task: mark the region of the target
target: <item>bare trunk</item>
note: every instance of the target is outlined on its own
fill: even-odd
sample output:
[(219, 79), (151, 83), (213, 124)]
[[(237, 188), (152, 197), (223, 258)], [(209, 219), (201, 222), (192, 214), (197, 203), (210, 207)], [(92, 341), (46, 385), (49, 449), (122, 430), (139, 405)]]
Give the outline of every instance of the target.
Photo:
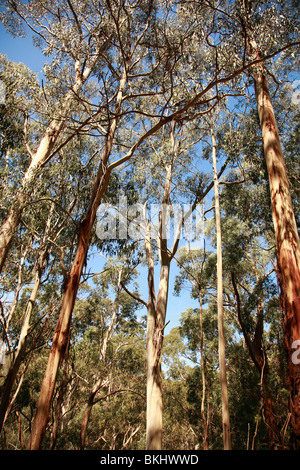
[(157, 352), (155, 349), (154, 341), (156, 320), (156, 299), (154, 283), (154, 264), (151, 252), (150, 225), (148, 222), (148, 232), (145, 241), (145, 245), (148, 267), (148, 285), (149, 297), (147, 311), (148, 309), (146, 346), (147, 385), (146, 426), (146, 450), (157, 450), (161, 449), (162, 441), (162, 404), (161, 383), (160, 364), (156, 363)]
[[(275, 116), (269, 92), (263, 64), (252, 67), (252, 74), (254, 82), (258, 113), (260, 121), (265, 159), (268, 173), (272, 212), (276, 244), (276, 252), (281, 294), (281, 303), (284, 313), (284, 330), (288, 359), (292, 432), (292, 446), (296, 449), (300, 449), (300, 365), (293, 362), (294, 349), (299, 345), (300, 337), (300, 250), (299, 237), (291, 197), (288, 178)], [(244, 15), (241, 21), (247, 43), (248, 53), (251, 59), (260, 60), (262, 56), (248, 20), (248, 13), (251, 13), (251, 3), (243, 1)]]
[[(150, 238), (150, 227), (145, 242), (148, 264), (148, 286), (149, 292), (148, 313), (147, 330), (146, 351), (147, 373), (147, 412), (146, 435), (146, 450), (162, 450), (162, 444), (163, 414), (162, 389), (161, 356), (167, 307), (170, 264), (172, 258), (168, 251), (166, 232), (166, 224), (168, 216), (165, 211), (170, 202), (172, 171), (173, 164), (166, 164), (166, 172), (162, 205), (160, 216), (158, 240), (158, 248), (161, 266), (157, 300), (155, 299), (154, 280), (154, 271), (153, 260), (151, 255)], [(176, 155), (175, 130), (175, 120), (171, 124), (171, 133), (170, 137), (172, 145), (173, 159)]]
[(230, 421), (228, 397), (228, 392), (226, 367), (225, 341), (223, 311), (223, 280), (222, 257), (221, 222), (220, 215), (219, 192), (216, 157), (216, 142), (212, 126), (211, 131), (213, 150), (212, 154), (213, 160), (214, 181), (215, 199), (215, 213), (216, 223), (217, 245), (217, 298), (218, 320), (219, 350), (219, 360), (221, 389), (222, 409), (223, 431), (223, 438), (224, 450), (231, 450), (231, 442)]
[(98, 208), (109, 181), (110, 172), (107, 172), (107, 166), (117, 125), (118, 118), (121, 108), (123, 93), (127, 79), (126, 66), (120, 81), (119, 89), (116, 101), (115, 116), (111, 123), (107, 138), (106, 144), (95, 183), (89, 206), (84, 219), (80, 226), (79, 237), (76, 254), (70, 272), (67, 283), (60, 313), (42, 385), (36, 414), (27, 447), (30, 450), (38, 450), (42, 443), (49, 417), (50, 408), (53, 397), (54, 389), (59, 368), (69, 342), (71, 319), (81, 276), (86, 258), (92, 229), (95, 221)]
[(282, 304), (285, 316), (284, 330), (287, 350), (289, 356), (288, 363), (289, 369), (291, 418), (293, 433), (293, 447), (300, 449), (300, 364), (294, 364), (292, 358), (296, 342), (300, 340), (300, 251), (299, 238), (290, 192), (287, 174), (274, 113), (269, 94), (266, 79), (263, 72), (260, 68), (254, 75), (256, 96), (261, 127), (265, 157), (268, 171), (270, 188), (273, 220), (275, 232), (277, 255)]
[(169, 265), (165, 265), (161, 267), (161, 272), (159, 284), (159, 291), (156, 309), (153, 302), (149, 300), (148, 309), (147, 336), (146, 352), (147, 364), (147, 417), (146, 446), (146, 450), (162, 450), (162, 444), (163, 413), (162, 390), (161, 361), (161, 355), (165, 322), (166, 311), (168, 292), (169, 270)]

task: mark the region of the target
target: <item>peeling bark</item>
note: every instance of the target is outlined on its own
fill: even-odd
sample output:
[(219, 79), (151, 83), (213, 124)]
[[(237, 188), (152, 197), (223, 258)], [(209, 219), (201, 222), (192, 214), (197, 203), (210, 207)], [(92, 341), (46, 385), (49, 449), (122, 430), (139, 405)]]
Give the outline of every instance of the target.
[[(285, 339), (288, 356), (292, 434), (291, 444), (293, 448), (300, 449), (300, 366), (292, 361), (293, 350), (292, 345), (295, 340), (300, 340), (300, 312), (299, 308), (300, 288), (300, 249), (299, 238), (289, 186), (289, 182), (276, 121), (263, 66), (261, 64), (252, 68), (258, 112), (261, 126), (264, 152), (269, 179), (273, 223), (275, 232), (277, 261), (281, 294), (281, 303), (284, 313), (284, 329)], [(248, 51), (251, 58), (260, 59), (261, 54), (255, 40), (251, 35), (251, 31), (245, 18), (245, 31), (247, 39)]]
[(291, 359), (293, 351), (292, 346), (293, 342), (300, 339), (300, 311), (299, 307), (300, 287), (300, 255), (299, 240), (289, 187), (288, 179), (284, 161), (274, 114), (269, 95), (265, 76), (261, 73), (255, 76), (255, 85), (258, 108), (261, 123), (264, 149), (269, 177), (273, 220), (275, 231), (280, 288), (285, 317), (284, 325), (286, 344), (289, 356), (290, 401), (291, 405), (293, 437), (293, 446), (300, 449), (300, 368), (298, 364), (293, 364)]

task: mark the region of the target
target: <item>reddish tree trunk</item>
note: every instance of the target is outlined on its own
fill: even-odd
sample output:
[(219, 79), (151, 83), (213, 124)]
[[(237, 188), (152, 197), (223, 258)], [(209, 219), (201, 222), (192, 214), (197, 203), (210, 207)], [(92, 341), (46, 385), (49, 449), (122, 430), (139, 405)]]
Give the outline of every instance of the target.
[(299, 237), (290, 194), (288, 179), (274, 113), (269, 94), (266, 79), (262, 71), (255, 75), (255, 86), (258, 108), (262, 131), (264, 150), (269, 177), (272, 208), (272, 214), (275, 231), (277, 254), (277, 259), (282, 302), (285, 316), (285, 337), (288, 354), (289, 377), (290, 383), (290, 401), (292, 417), (293, 444), (298, 450), (300, 446), (300, 365), (293, 362), (292, 357), (294, 351), (293, 347), (294, 341), (300, 340), (300, 258)]
[(96, 217), (96, 213), (99, 203), (108, 183), (108, 175), (101, 164), (101, 170), (97, 182), (98, 186), (91, 200), (89, 208), (83, 221), (80, 228), (77, 250), (68, 279), (57, 325), (41, 389), (40, 396), (37, 407), (37, 412), (33, 424), (30, 437), (27, 448), (31, 450), (38, 450), (41, 445), (49, 418), (49, 414), (57, 376), (61, 362), (64, 357), (69, 341), (71, 318), (78, 290), (80, 279), (86, 258), (92, 228)]
[(29, 450), (38, 450), (41, 446), (46, 429), (58, 371), (69, 342), (71, 319), (81, 276), (85, 262), (89, 245), (91, 233), (96, 217), (98, 207), (109, 182), (110, 173), (107, 169), (108, 160), (111, 152), (114, 137), (117, 125), (118, 118), (121, 108), (123, 93), (127, 79), (126, 65), (122, 75), (116, 100), (115, 113), (115, 117), (112, 121), (107, 136), (106, 144), (99, 167), (88, 209), (84, 218), (80, 226), (78, 243), (75, 258), (72, 265), (66, 286), (62, 305), (45, 373), (42, 385), (36, 413), (27, 447)]
[[(252, 68), (258, 111), (261, 127), (264, 152), (269, 179), (273, 223), (275, 232), (277, 264), (278, 265), (279, 281), (281, 292), (281, 303), (284, 313), (284, 331), (288, 357), (291, 417), (292, 427), (292, 444), (294, 448), (300, 449), (300, 364), (295, 364), (293, 360), (294, 347), (300, 339), (300, 250), (299, 237), (291, 197), (288, 178), (275, 116), (269, 92), (263, 64), (260, 63)], [(249, 56), (255, 60), (262, 60), (262, 54), (255, 39), (247, 16), (251, 9), (251, 2), (243, 1), (244, 15), (242, 19), (242, 24), (248, 49)]]

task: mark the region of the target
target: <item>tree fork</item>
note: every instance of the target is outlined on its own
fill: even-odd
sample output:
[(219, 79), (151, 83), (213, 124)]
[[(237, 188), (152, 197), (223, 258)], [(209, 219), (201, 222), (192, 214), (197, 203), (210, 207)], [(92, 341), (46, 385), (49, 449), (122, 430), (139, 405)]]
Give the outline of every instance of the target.
[(289, 356), (288, 360), (289, 372), (293, 438), (293, 447), (300, 449), (300, 365), (292, 363), (293, 345), (294, 341), (300, 340), (300, 252), (299, 237), (291, 197), (288, 178), (275, 117), (268, 89), (266, 78), (261, 67), (258, 71), (254, 73), (254, 78), (256, 97), (261, 126), (265, 158), (268, 172), (272, 210), (272, 215), (275, 232), (276, 244), (276, 253), (278, 266), (282, 303), (284, 311), (284, 329), (286, 344)]

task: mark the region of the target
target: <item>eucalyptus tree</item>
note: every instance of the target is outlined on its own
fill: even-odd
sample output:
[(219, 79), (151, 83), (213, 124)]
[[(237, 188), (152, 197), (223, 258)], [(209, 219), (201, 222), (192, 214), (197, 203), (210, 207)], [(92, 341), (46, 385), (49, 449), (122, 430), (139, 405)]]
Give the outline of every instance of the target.
[[(80, 99), (84, 99), (84, 86), (93, 72), (102, 55), (107, 49), (108, 40), (110, 36), (105, 11), (100, 4), (91, 5), (84, 2), (59, 1), (55, 3), (51, 2), (42, 3), (34, 0), (27, 3), (8, 0), (5, 4), (6, 10), (0, 17), (9, 31), (15, 34), (22, 34), (27, 27), (34, 33), (38, 45), (43, 48), (44, 55), (52, 57), (51, 63), (46, 66), (45, 74), (52, 77), (52, 90), (45, 98), (46, 115), (44, 119), (44, 127), (40, 132), (36, 150), (27, 147), (29, 155), (28, 167), (19, 181), (19, 188), (15, 192), (13, 203), (1, 226), (0, 237), (0, 269), (2, 270), (11, 242), (12, 238), (19, 223), (24, 204), (28, 201), (28, 195), (37, 174), (54, 157), (58, 141), (68, 123)], [(84, 122), (78, 122), (74, 134), (84, 126)], [(98, 21), (94, 22), (95, 8), (98, 13)]]
[[(201, 164), (201, 159), (197, 145), (202, 136), (201, 128), (198, 121), (178, 122), (173, 120), (169, 125), (165, 125), (159, 133), (147, 139), (148, 147), (139, 150), (141, 155), (136, 162), (136, 175), (134, 179), (135, 188), (144, 199), (140, 204), (140, 218), (136, 222), (141, 224), (140, 237), (144, 242), (145, 258), (148, 274), (148, 302), (143, 301), (148, 311), (146, 352), (147, 364), (147, 436), (146, 445), (147, 449), (162, 449), (162, 401), (161, 351), (163, 344), (163, 337), (166, 321), (171, 263), (175, 258), (184, 231), (188, 238), (194, 236), (192, 219), (197, 207), (213, 187), (213, 178), (197, 169)], [(159, 279), (157, 292), (155, 285), (155, 263), (159, 260)], [(146, 167), (144, 160), (145, 153), (151, 155), (150, 161)], [(150, 173), (154, 183), (150, 188), (148, 182)], [(226, 167), (226, 162), (219, 172), (219, 176), (223, 173)], [(182, 212), (182, 206), (185, 201), (186, 205)]]
[[(279, 313), (279, 303), (276, 310), (276, 288), (269, 278), (274, 272), (274, 246), (271, 217), (268, 213), (269, 203), (267, 188), (267, 177), (261, 156), (261, 149), (257, 141), (256, 127), (252, 121), (253, 116), (251, 111), (250, 115), (236, 132), (235, 137), (224, 146), (229, 150), (231, 145), (236, 153), (240, 155), (240, 165), (243, 177), (240, 181), (235, 169), (230, 170), (222, 182), (223, 190), (221, 194), (222, 208), (222, 234), (224, 277), (224, 291), (227, 311), (235, 310), (237, 317), (237, 329), (242, 332), (252, 361), (260, 374), (261, 380), (260, 394), (261, 398), (261, 407), (267, 427), (269, 438), (268, 446), (275, 447), (281, 445), (272, 396), (272, 386), (265, 342), (265, 333), (264, 325), (269, 315), (270, 295), (275, 297), (273, 314), (275, 318)], [(246, 290), (243, 293), (243, 301), (240, 294), (241, 287)], [(246, 144), (244, 147), (243, 134)], [(237, 136), (241, 137), (236, 141)], [(253, 324), (251, 319), (253, 314)]]
[[(34, 189), (31, 193), (31, 202), (23, 213), (20, 226), (17, 230), (17, 241), (8, 256), (1, 282), (2, 291), (11, 296), (10, 285), (6, 283), (10, 272), (19, 255), (19, 245), (28, 238), (32, 241), (30, 247), (23, 256), (24, 262), (19, 265), (18, 283), (12, 308), (8, 313), (7, 318), (3, 318), (3, 324), (8, 350), (12, 327), (14, 328), (17, 341), (15, 348), (11, 352), (11, 362), (3, 383), (0, 408), (1, 428), (11, 406), (10, 396), (13, 389), (19, 390), (23, 376), (23, 372), (19, 373), (20, 368), (25, 371), (27, 360), (33, 355), (29, 352), (34, 348), (35, 339), (40, 335), (45, 321), (45, 313), (41, 308), (40, 316), (33, 316), (33, 312), (39, 309), (38, 299), (45, 294), (41, 293), (47, 282), (57, 290), (57, 296), (52, 306), (48, 309), (49, 315), (55, 315), (61, 293), (58, 282), (64, 285), (72, 252), (78, 222), (89, 195), (87, 184), (94, 172), (93, 162), (86, 162), (84, 157), (87, 152), (93, 152), (93, 143), (89, 136), (80, 136), (68, 143), (60, 151), (56, 161), (45, 169), (43, 175), (39, 175), (36, 179)], [(27, 301), (27, 305), (19, 305), (18, 301), (25, 284), (29, 284), (33, 281), (33, 288)], [(23, 308), (24, 314), (24, 320), (22, 328), (18, 330), (19, 317), (14, 318), (14, 313)], [(74, 161), (66, 159), (64, 152), (74, 154)], [(53, 333), (53, 329), (49, 326), (49, 332)], [(48, 182), (46, 188), (44, 177)], [(16, 391), (12, 399), (16, 399)]]
[[(28, 3), (7, 1), (6, 5), (14, 10), (16, 16), (6, 18), (7, 25), (14, 27), (10, 20), (18, 18), (26, 23), (46, 46), (46, 53), (54, 55), (52, 65), (45, 69), (50, 84), (54, 84), (58, 73), (63, 87), (59, 90), (61, 99), (57, 100), (54, 86), (47, 89), (51, 109), (40, 137), (37, 151), (31, 155), (31, 162), (22, 181), (22, 188), (26, 186), (26, 191), (16, 191), (16, 202), (3, 224), (3, 260), (6, 255), (9, 240), (18, 223), (20, 211), (33, 178), (72, 137), (88, 129), (99, 141), (99, 151), (89, 156), (91, 160), (97, 159), (98, 168), (90, 195), (90, 202), (82, 217), (78, 230), (78, 243), (75, 258), (66, 275), (64, 298), (49, 360), (29, 447), (36, 448), (40, 446), (47, 421), (56, 377), (69, 337), (71, 316), (90, 242), (97, 209), (106, 192), (112, 171), (132, 158), (137, 149), (150, 137), (169, 124), (191, 119), (216, 104), (224, 93), (230, 93), (231, 89), (222, 86), (231, 81), (237, 86), (236, 78), (253, 66), (277, 54), (280, 48), (273, 48), (263, 57), (246, 56), (245, 42), (241, 36), (227, 34), (230, 28), (217, 30), (224, 18), (231, 20), (230, 26), (240, 23), (229, 10), (211, 2), (182, 2), (175, 8), (163, 2), (90, 2), (74, 1), (42, 2), (33, 1)], [(97, 81), (96, 87), (90, 91), (86, 84), (93, 74)], [(64, 141), (61, 136), (65, 126), (69, 129)], [(211, 59), (205, 62), (200, 60), (205, 54)], [(211, 90), (216, 87), (216, 95), (211, 95)], [(161, 250), (162, 258), (166, 258), (165, 250)], [(112, 152), (116, 158), (110, 162)], [(11, 225), (8, 231), (4, 230), (6, 225)], [(157, 332), (162, 332), (163, 322)], [(81, 100), (80, 93), (85, 93)]]
[(263, 2), (250, 2), (246, 1), (236, 1), (230, 19), (238, 26), (236, 39), (238, 43), (243, 44), (243, 60), (249, 59), (258, 63), (251, 68), (251, 73), (254, 83), (258, 113), (260, 121), (265, 159), (268, 172), (271, 201), (272, 215), (275, 232), (277, 258), (281, 291), (282, 305), (285, 312), (285, 326), (286, 346), (289, 353), (289, 367), (293, 437), (295, 448), (299, 447), (300, 426), (299, 419), (299, 368), (292, 361), (295, 345), (298, 345), (299, 333), (300, 259), (300, 251), (299, 238), (290, 191), (288, 178), (278, 128), (270, 95), (267, 77), (268, 69), (262, 60), (275, 50), (280, 48), (284, 50), (293, 45), (299, 45), (299, 8), (293, 1), (286, 4), (279, 2), (271, 2), (271, 8), (267, 8)]
[[(126, 8), (123, 4), (106, 5), (117, 40), (113, 47), (115, 53), (113, 59), (109, 54), (105, 55), (108, 71), (113, 78), (110, 89), (104, 86), (106, 99), (106, 108), (107, 117), (103, 151), (91, 196), (90, 203), (79, 228), (78, 245), (74, 261), (70, 269), (57, 328), (43, 383), (35, 422), (32, 431), (32, 438), (28, 444), (29, 448), (38, 448), (41, 442), (46, 424), (56, 376), (68, 339), (70, 328), (70, 322), (80, 278), (86, 257), (91, 234), (98, 207), (107, 188), (112, 170), (129, 160), (141, 143), (160, 129), (167, 123), (172, 121), (174, 117), (180, 119), (183, 112), (194, 105), (197, 99), (193, 99), (187, 106), (170, 114), (168, 107), (172, 93), (172, 72), (168, 69), (167, 79), (162, 73), (162, 83), (154, 95), (151, 79), (159, 78), (167, 60), (171, 60), (174, 65), (178, 59), (175, 46), (160, 56), (157, 52), (161, 46), (157, 39), (158, 35), (152, 23), (155, 18), (156, 11), (152, 3), (146, 5), (142, 4)], [(150, 122), (150, 127), (146, 131), (140, 126), (130, 139), (120, 146), (120, 140), (122, 125), (130, 119), (130, 115), (146, 115), (146, 121)], [(125, 155), (109, 164), (109, 160), (114, 143), (118, 152), (129, 149)], [(143, 89), (137, 94), (134, 90), (135, 84), (140, 87), (145, 74), (151, 87), (151, 91)], [(149, 31), (154, 28), (154, 39), (150, 51), (156, 61), (149, 66)], [(143, 97), (151, 111), (147, 112), (138, 106)], [(161, 22), (163, 29), (166, 35), (165, 17)], [(149, 95), (161, 98), (160, 100), (153, 99), (149, 102)], [(202, 92), (198, 98), (211, 88), (209, 86)], [(132, 15), (136, 15), (137, 22), (132, 21)], [(142, 71), (139, 67), (145, 64), (146, 70)], [(99, 76), (100, 81), (103, 80), (103, 71)], [(102, 133), (105, 127), (101, 124)], [(208, 104), (206, 99), (203, 104)], [(188, 37), (187, 31), (184, 37)]]
[[(118, 257), (108, 257), (101, 272), (94, 276), (92, 284), (82, 283), (74, 310), (73, 328), (74, 338), (69, 349), (69, 358), (73, 363), (72, 378), (74, 382), (70, 406), (75, 406), (76, 410), (68, 420), (68, 426), (61, 432), (58, 438), (62, 442), (70, 441), (71, 446), (88, 449), (101, 448), (113, 448), (114, 436), (120, 442), (122, 435), (124, 448), (129, 444), (142, 425), (139, 416), (143, 409), (144, 399), (143, 395), (144, 371), (144, 330), (137, 320), (136, 311), (141, 305), (123, 290), (122, 285), (126, 278), (134, 279), (137, 274), (135, 265), (129, 265), (126, 258)], [(131, 397), (135, 397), (136, 406), (128, 405), (131, 401)], [(133, 428), (137, 432), (132, 435), (128, 423), (132, 424)], [(65, 403), (64, 399), (61, 405), (61, 415)], [(118, 415), (118, 421), (111, 418)], [(119, 402), (121, 410), (116, 409)], [(129, 406), (128, 415), (125, 410)], [(99, 445), (99, 431), (101, 441)], [(57, 388), (61, 387), (58, 381)]]
[[(68, 277), (57, 327), (50, 354), (47, 368), (43, 382), (37, 412), (28, 446), (30, 448), (39, 448), (42, 441), (49, 415), (49, 411), (54, 389), (55, 382), (59, 367), (65, 351), (69, 336), (71, 318), (81, 276), (90, 242), (91, 232), (96, 218), (97, 210), (108, 185), (111, 171), (125, 161), (130, 158), (135, 149), (145, 137), (141, 137), (132, 147), (123, 158), (109, 164), (109, 160), (117, 133), (119, 121), (124, 122), (129, 111), (123, 115), (122, 107), (126, 92), (130, 90), (131, 81), (136, 77), (140, 80), (140, 72), (135, 77), (133, 73), (137, 63), (144, 59), (145, 46), (143, 42), (151, 25), (151, 18), (153, 14), (152, 4), (145, 5), (141, 3), (127, 8), (122, 4), (111, 5), (107, 3), (106, 7), (111, 19), (111, 25), (117, 38), (114, 59), (107, 56), (108, 68), (114, 79), (113, 87), (109, 90), (112, 96), (107, 102), (106, 111), (108, 115), (108, 121), (105, 132), (104, 147), (95, 179), (89, 205), (80, 224), (77, 249)], [(134, 14), (136, 21), (131, 20)], [(154, 126), (151, 132), (156, 131)], [(130, 92), (128, 98), (132, 98)], [(138, 94), (138, 99), (142, 98)]]
[(9, 212), (14, 194), (18, 187), (18, 182), (26, 168), (28, 161), (28, 157), (24, 137), (27, 133), (28, 121), (28, 116), (38, 106), (40, 88), (36, 76), (23, 64), (16, 64), (12, 62), (5, 56), (1, 53), (0, 58), (0, 76), (1, 82), (5, 87), (5, 100), (0, 106), (1, 119), (0, 142), (1, 168), (1, 187), (0, 191), (1, 209), (0, 208), (1, 219), (6, 217), (7, 212)]
[(49, 215), (43, 238), (41, 242), (40, 253), (38, 259), (36, 260), (36, 264), (33, 275), (34, 280), (34, 284), (24, 315), (23, 324), (20, 333), (17, 349), (11, 362), (2, 388), (0, 408), (0, 432), (2, 431), (4, 422), (5, 414), (7, 410), (11, 391), (24, 355), (27, 336), (30, 328), (30, 321), (33, 307), (36, 300), (47, 258), (49, 255), (49, 244), (46, 242), (50, 231), (51, 221), (53, 210), (53, 205), (49, 212)]
[(282, 445), (279, 431), (279, 424), (276, 420), (276, 412), (272, 396), (274, 392), (271, 378), (274, 370), (274, 365), (269, 364), (268, 353), (269, 347), (266, 323), (275, 323), (281, 321), (275, 274), (276, 270), (274, 236), (268, 190), (268, 177), (262, 154), (262, 150), (257, 134), (258, 122), (250, 107), (250, 113), (245, 118), (241, 127), (231, 134), (230, 141), (225, 138), (225, 148), (234, 150), (240, 157), (240, 164), (242, 168), (243, 179), (239, 181), (235, 171), (229, 172), (223, 186), (222, 194), (224, 269), (226, 284), (225, 290), (227, 301), (227, 308), (236, 310), (238, 330), (243, 334), (250, 357), (261, 377), (260, 388), (261, 407), (267, 427), (269, 438), (268, 446), (275, 448)]
[(207, 285), (208, 280), (205, 275), (206, 273), (206, 260), (209, 255), (206, 250), (204, 245), (203, 249), (191, 249), (191, 247), (183, 247), (179, 250), (176, 258), (179, 268), (179, 275), (175, 276), (174, 291), (176, 295), (179, 295), (186, 281), (191, 285), (190, 295), (199, 301), (199, 325), (196, 325), (201, 329), (197, 335), (198, 328), (195, 328), (195, 334), (193, 342), (200, 352), (201, 379), (202, 383), (201, 410), (201, 416), (203, 424), (203, 449), (208, 451), (209, 447), (208, 436), (209, 414), (207, 403), (207, 387), (206, 364), (203, 321), (203, 303), (205, 302)]
[[(26, 118), (37, 105), (40, 89), (36, 76), (28, 67), (21, 63), (17, 64), (11, 61), (4, 55), (0, 53), (0, 79), (5, 91), (5, 96), (0, 106), (1, 119), (0, 130), (0, 148), (1, 156), (5, 161), (5, 165), (0, 167), (3, 172), (2, 177), (1, 198), (3, 198), (5, 191), (9, 189), (8, 182), (12, 183), (10, 172), (10, 162), (13, 154), (19, 159), (17, 152), (24, 145), (24, 128), (26, 130), (27, 121)], [(24, 161), (22, 170), (25, 169), (26, 163)]]
[[(267, 302), (271, 303), (266, 294), (266, 290), (272, 289), (268, 285), (268, 277), (271, 273), (260, 273), (260, 267), (256, 265), (256, 259), (252, 253), (253, 260), (249, 261), (256, 278), (252, 292), (247, 284), (246, 287), (243, 279), (239, 280), (239, 286), (243, 285), (243, 301), (240, 293), (240, 289), (237, 285), (236, 276), (232, 271), (232, 282), (236, 305), (238, 320), (240, 324), (251, 359), (259, 372), (261, 377), (260, 388), (261, 386), (261, 406), (266, 424), (268, 433), (270, 447), (275, 449), (281, 447), (280, 435), (274, 405), (270, 381), (270, 369), (268, 357), (264, 341), (264, 326), (266, 311), (268, 308)], [(246, 330), (249, 323), (250, 317), (245, 322), (245, 312), (248, 316), (252, 308), (256, 311), (256, 317), (254, 327), (252, 325), (252, 335)]]
[[(292, 1), (286, 3), (274, 1), (267, 5), (263, 2), (238, 1), (233, 3), (225, 2), (204, 2), (205, 7), (211, 10), (218, 22), (218, 27), (211, 31), (214, 42), (207, 36), (208, 42), (215, 51), (216, 64), (220, 71), (228, 66), (238, 69), (249, 60), (253, 64), (250, 69), (254, 83), (258, 112), (260, 118), (265, 158), (268, 170), (272, 212), (276, 240), (278, 265), (282, 295), (282, 304), (285, 311), (285, 331), (287, 347), (289, 354), (291, 392), (292, 426), (293, 424), (295, 447), (299, 439), (299, 412), (297, 408), (299, 404), (298, 390), (299, 376), (297, 365), (293, 364), (292, 358), (295, 347), (298, 343), (299, 331), (299, 268), (300, 264), (299, 239), (286, 169), (278, 129), (270, 96), (267, 77), (275, 77), (265, 64), (268, 57), (275, 56), (299, 45), (299, 6)], [(189, 6), (191, 2), (183, 2), (183, 4)], [(224, 61), (229, 52), (231, 57)], [(191, 8), (195, 8), (193, 1)]]
[[(31, 322), (33, 310), (37, 302), (42, 284), (50, 281), (53, 276), (61, 282), (67, 274), (65, 265), (68, 261), (69, 255), (65, 253), (67, 247), (72, 250), (72, 240), (76, 231), (75, 220), (85, 200), (84, 192), (80, 188), (80, 182), (73, 183), (70, 177), (72, 173), (78, 176), (82, 171), (79, 165), (71, 170), (64, 163), (59, 163), (56, 169), (60, 172), (55, 175), (54, 166), (49, 173), (49, 181), (53, 181), (47, 192), (43, 191), (42, 198), (39, 184), (35, 184), (35, 191), (32, 195), (31, 208), (27, 210), (22, 219), (24, 226), (22, 237), (31, 239), (31, 245), (24, 257), (28, 273), (24, 281), (28, 283), (31, 275), (32, 277), (33, 287), (24, 309), (23, 325), (20, 331), (16, 348), (11, 353), (10, 365), (3, 384), (1, 396), (0, 413), (1, 431), (4, 418), (7, 414), (8, 401), (25, 354), (28, 338), (32, 328)], [(10, 337), (11, 325), (17, 324), (20, 319), (16, 318), (11, 310), (9, 316), (3, 323), (6, 331), (6, 338)], [(78, 149), (74, 143), (66, 145), (66, 149), (75, 153)], [(12, 249), (7, 260), (5, 271), (13, 262), (11, 255), (15, 254)], [(18, 304), (18, 300), (16, 296), (13, 307), (15, 311), (21, 308)], [(3, 280), (1, 288), (9, 294), (9, 289)], [(81, 153), (84, 149), (84, 145), (76, 143)], [(20, 294), (20, 290), (24, 288), (20, 282), (20, 289), (18, 289), (18, 297)], [(67, 191), (70, 201), (64, 198)], [(88, 177), (88, 175), (82, 175), (82, 179)], [(61, 298), (58, 291), (57, 299)], [(66, 169), (64, 173), (61, 168)], [(42, 320), (42, 311), (40, 316)]]
[(224, 450), (231, 450), (230, 416), (229, 411), (227, 378), (226, 365), (226, 353), (225, 342), (224, 325), (223, 302), (223, 267), (222, 244), (221, 213), (220, 207), (219, 184), (217, 170), (217, 145), (213, 125), (211, 124), (212, 153), (214, 180), (214, 192), (215, 210), (216, 228), (217, 250), (217, 296), (218, 318), (219, 351), (220, 376), (221, 386), (222, 406), (223, 428), (223, 434)]
[[(23, 185), (29, 184), (37, 169), (45, 165), (54, 155), (54, 147), (71, 111), (74, 97), (78, 98), (78, 94), (90, 76), (99, 60), (104, 61), (109, 68), (113, 66), (105, 53), (109, 48), (110, 42), (113, 38), (108, 30), (111, 19), (114, 23), (118, 19), (115, 15), (109, 16), (110, 5), (94, 3), (87, 5), (83, 2), (60, 2), (54, 7), (52, 3), (46, 6), (38, 2), (33, 1), (26, 5), (20, 2), (6, 2), (8, 13), (2, 17), (8, 28), (15, 32), (15, 23), (21, 20), (38, 36), (38, 42), (46, 44), (45, 53), (54, 55), (54, 60), (50, 68), (52, 75), (54, 70), (69, 78), (70, 74), (66, 72), (68, 65), (72, 64), (75, 70), (73, 79), (63, 82), (63, 89), (70, 90), (62, 94), (62, 98), (57, 105), (57, 115), (53, 115), (36, 151), (32, 153), (31, 163), (23, 179)], [(187, 54), (182, 53), (187, 37), (196, 36), (195, 21), (187, 28), (182, 26), (183, 22), (179, 25), (179, 35), (170, 34), (165, 22), (174, 16), (174, 12), (169, 8), (161, 23), (162, 27), (158, 30), (165, 42), (163, 47), (164, 53), (160, 54), (165, 63), (165, 69), (171, 78), (172, 94), (175, 88), (179, 89), (180, 107), (175, 114), (179, 116), (187, 110), (199, 105), (203, 96), (205, 102), (212, 100), (204, 96), (213, 86), (230, 81), (252, 65), (243, 61), (236, 66), (226, 56), (226, 50), (223, 54), (223, 64), (218, 64), (219, 56), (216, 55), (214, 71), (209, 78), (201, 79), (196, 82), (192, 76), (188, 81), (190, 87), (194, 83), (193, 90), (182, 91), (186, 75), (178, 76), (177, 80), (173, 81), (173, 75), (176, 63), (182, 57), (187, 58)], [(11, 210), (4, 222), (2, 227), (1, 266), (3, 265), (12, 235), (18, 223), (22, 203), (21, 198)], [(215, 17), (209, 24), (208, 28), (203, 30), (204, 48), (214, 54), (216, 47), (209, 38), (215, 31)], [(200, 13), (211, 8), (211, 4), (207, 5), (205, 1), (200, 7)], [(182, 17), (187, 17), (184, 7), (190, 2), (183, 2)], [(198, 38), (194, 37), (191, 43), (194, 51)], [(166, 118), (158, 122), (158, 128), (170, 119)], [(96, 25), (92, 18), (98, 15), (101, 20)], [(163, 114), (171, 98), (169, 93), (169, 99), (162, 108)], [(77, 131), (84, 126), (84, 121), (81, 126), (77, 126)], [(120, 30), (113, 33), (120, 37)], [(103, 94), (107, 93), (107, 87), (103, 88)], [(161, 40), (156, 44), (162, 48)], [(255, 59), (254, 62), (259, 62), (264, 59)], [(45, 19), (45, 24), (40, 20)], [(199, 13), (196, 7), (195, 12)]]

